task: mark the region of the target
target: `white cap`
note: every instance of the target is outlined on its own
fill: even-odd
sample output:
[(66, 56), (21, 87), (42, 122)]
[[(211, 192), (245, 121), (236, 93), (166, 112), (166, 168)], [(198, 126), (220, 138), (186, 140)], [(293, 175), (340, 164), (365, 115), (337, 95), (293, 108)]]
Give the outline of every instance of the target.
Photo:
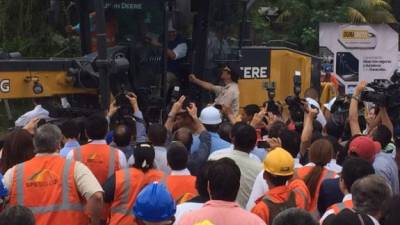
[(331, 109), (334, 104), (336, 100), (336, 97), (332, 98), (328, 103), (323, 104), (325, 108), (329, 111), (331, 111)]
[(221, 123), (222, 122), (221, 115), (218, 109), (213, 106), (208, 106), (202, 110), (200, 114), (200, 118), (199, 118), (202, 123), (208, 125), (216, 125)]

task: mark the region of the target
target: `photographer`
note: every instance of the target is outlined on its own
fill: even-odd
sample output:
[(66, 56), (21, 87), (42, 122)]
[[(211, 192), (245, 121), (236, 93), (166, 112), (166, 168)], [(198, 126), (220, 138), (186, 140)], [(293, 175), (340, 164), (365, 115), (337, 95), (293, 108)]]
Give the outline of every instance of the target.
[[(395, 194), (399, 194), (399, 183), (398, 168), (394, 160), (391, 155), (387, 154), (382, 149), (387, 146), (381, 146), (381, 150), (375, 157), (373, 164), (376, 174), (380, 175), (386, 178)], [(349, 114), (349, 119), (352, 136), (362, 134), (361, 131), (358, 119), (358, 102), (362, 100), (360, 98), (362, 93), (367, 85), (367, 81), (361, 81), (355, 89), (350, 105)], [(376, 119), (391, 132), (390, 136), (393, 137), (393, 125), (388, 115), (386, 107), (381, 106), (379, 109), (379, 112)], [(372, 129), (371, 135), (376, 141), (376, 137), (380, 136), (383, 129)]]
[(117, 100), (115, 100), (110, 104), (107, 116), (108, 121), (112, 124), (124, 124), (128, 126), (135, 126), (136, 130), (136, 137), (135, 139), (136, 143), (146, 142), (147, 138), (145, 123), (142, 113), (138, 105), (137, 97), (133, 92), (128, 92), (124, 94), (121, 94), (120, 98), (126, 98), (125, 101), (118, 101), (119, 104), (117, 104)]

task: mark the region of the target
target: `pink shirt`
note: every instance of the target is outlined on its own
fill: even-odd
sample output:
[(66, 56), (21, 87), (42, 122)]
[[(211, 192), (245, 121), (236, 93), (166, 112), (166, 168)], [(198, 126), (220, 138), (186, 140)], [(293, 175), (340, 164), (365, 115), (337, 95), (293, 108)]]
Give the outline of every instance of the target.
[(256, 215), (246, 211), (240, 207), (238, 203), (234, 202), (221, 201), (217, 200), (210, 200), (201, 208), (197, 210), (193, 211), (182, 216), (179, 222), (178, 220), (178, 225), (191, 225), (202, 222), (207, 221), (215, 225), (244, 225), (242, 224), (251, 225), (265, 225), (265, 222)]

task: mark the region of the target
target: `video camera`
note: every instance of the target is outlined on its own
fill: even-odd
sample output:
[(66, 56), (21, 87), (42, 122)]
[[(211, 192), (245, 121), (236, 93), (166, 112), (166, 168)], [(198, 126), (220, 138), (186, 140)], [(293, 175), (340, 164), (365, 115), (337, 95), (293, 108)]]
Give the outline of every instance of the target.
[(291, 118), (295, 123), (297, 128), (297, 125), (301, 127), (303, 122), (304, 116), (304, 107), (302, 99), (300, 98), (301, 88), (301, 73), (298, 71), (296, 71), (293, 80), (294, 87), (293, 92), (294, 90), (294, 96), (287, 96), (285, 100), (286, 104), (288, 105)]
[(133, 115), (134, 113), (132, 107), (128, 98), (127, 99), (127, 95), (131, 95), (133, 94), (128, 91), (123, 89), (122, 91), (121, 91), (115, 96), (116, 104), (119, 107), (116, 113), (113, 117), (113, 121), (117, 124), (125, 124), (129, 125), (130, 124), (135, 120)]
[(367, 102), (371, 102), (381, 107), (386, 107), (388, 111), (389, 115), (398, 115), (398, 110), (400, 106), (400, 72), (396, 70), (389, 80), (385, 79), (376, 79), (372, 82), (366, 85), (374, 91), (369, 90), (365, 90), (361, 93), (360, 100)]
[(268, 112), (272, 112), (274, 114), (280, 114), (280, 111), (278, 106), (274, 100), (274, 99), (276, 95), (276, 88), (275, 81), (267, 81), (269, 82), (264, 82), (263, 85), (264, 89), (267, 91), (268, 97), (268, 101), (266, 102), (267, 110)]

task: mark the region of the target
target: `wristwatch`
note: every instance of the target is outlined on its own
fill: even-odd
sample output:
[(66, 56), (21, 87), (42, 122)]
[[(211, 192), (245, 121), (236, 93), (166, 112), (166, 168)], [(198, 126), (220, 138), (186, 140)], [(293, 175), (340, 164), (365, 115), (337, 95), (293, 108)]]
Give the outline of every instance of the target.
[(355, 101), (360, 101), (360, 95), (352, 95), (352, 99), (357, 100)]

